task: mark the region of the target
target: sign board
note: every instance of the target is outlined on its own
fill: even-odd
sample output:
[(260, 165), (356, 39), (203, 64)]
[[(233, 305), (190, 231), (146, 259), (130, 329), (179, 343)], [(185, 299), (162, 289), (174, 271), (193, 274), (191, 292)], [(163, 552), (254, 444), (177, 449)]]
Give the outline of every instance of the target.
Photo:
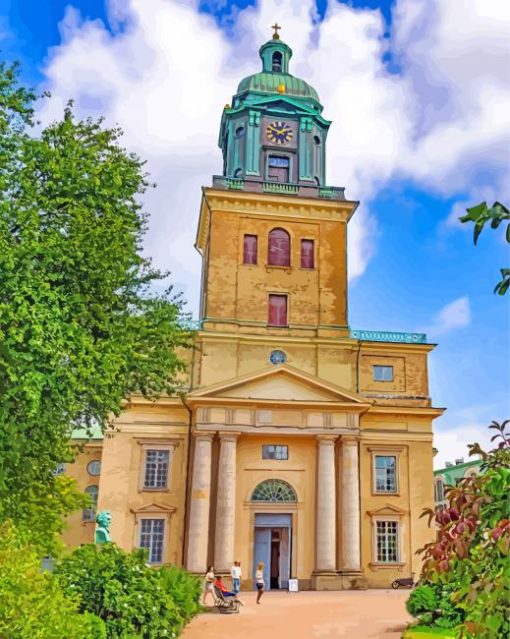
[(289, 593), (290, 592), (298, 592), (298, 580), (296, 579), (289, 579), (288, 586)]

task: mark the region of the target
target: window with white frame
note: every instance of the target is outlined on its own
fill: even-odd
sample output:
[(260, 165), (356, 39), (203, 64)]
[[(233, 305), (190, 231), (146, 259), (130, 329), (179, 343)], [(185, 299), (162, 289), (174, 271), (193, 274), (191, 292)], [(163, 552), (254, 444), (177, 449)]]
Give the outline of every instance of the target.
[(394, 380), (393, 370), (393, 366), (381, 365), (373, 365), (373, 377), (374, 381), (389, 382)]
[(376, 561), (382, 563), (395, 563), (399, 562), (399, 525), (398, 521), (391, 521), (378, 520), (376, 523)]
[(168, 477), (170, 454), (170, 450), (148, 449), (145, 452), (145, 460), (143, 488), (154, 489), (161, 488), (166, 489), (168, 484)]
[(262, 459), (283, 460), (288, 460), (288, 445), (262, 445)]
[(156, 564), (163, 562), (165, 527), (165, 519), (157, 518), (154, 519), (144, 518), (139, 520), (140, 530), (140, 535), (139, 546), (148, 550), (148, 562)]
[(380, 493), (397, 493), (397, 457), (394, 455), (374, 455), (374, 462), (375, 486), (375, 492)]
[(91, 485), (86, 488), (84, 492), (90, 497), (91, 501), (90, 507), (82, 509), (82, 521), (94, 521), (96, 512), (98, 497), (98, 485)]

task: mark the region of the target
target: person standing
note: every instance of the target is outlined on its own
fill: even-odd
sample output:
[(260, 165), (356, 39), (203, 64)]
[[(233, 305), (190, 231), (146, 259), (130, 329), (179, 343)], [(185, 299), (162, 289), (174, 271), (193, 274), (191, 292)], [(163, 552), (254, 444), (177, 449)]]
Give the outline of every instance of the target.
[(239, 594), (242, 574), (240, 565), (240, 561), (235, 561), (231, 569), (231, 574), (233, 585), (233, 591)]
[(205, 605), (208, 593), (210, 593), (213, 598), (213, 604), (215, 598), (213, 589), (213, 585), (215, 581), (214, 569), (213, 566), (210, 566), (205, 576), (204, 581), (204, 591), (203, 595), (202, 604)]
[(255, 580), (257, 591), (257, 596), (256, 603), (259, 604), (261, 597), (264, 592), (264, 566), (263, 562), (259, 562), (255, 575)]

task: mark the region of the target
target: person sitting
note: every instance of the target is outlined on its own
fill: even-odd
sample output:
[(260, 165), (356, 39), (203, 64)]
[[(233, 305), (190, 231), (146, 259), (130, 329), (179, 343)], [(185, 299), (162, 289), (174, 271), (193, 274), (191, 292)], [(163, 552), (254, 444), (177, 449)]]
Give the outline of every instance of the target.
[(238, 597), (236, 591), (229, 591), (226, 587), (222, 580), (221, 575), (218, 575), (213, 585), (221, 591), (224, 597), (232, 597), (242, 605), (244, 605), (242, 601)]

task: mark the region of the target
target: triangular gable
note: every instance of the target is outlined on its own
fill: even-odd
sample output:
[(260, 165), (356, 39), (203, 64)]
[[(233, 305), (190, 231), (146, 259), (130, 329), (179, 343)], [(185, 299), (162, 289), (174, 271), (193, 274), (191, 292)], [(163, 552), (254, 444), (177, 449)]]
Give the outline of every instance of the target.
[(155, 502), (145, 505), (135, 509), (131, 509), (131, 512), (138, 514), (150, 513), (161, 514), (166, 514), (175, 512), (176, 508), (173, 506), (168, 506), (159, 504)]
[(371, 517), (390, 516), (396, 516), (400, 517), (404, 515), (408, 514), (407, 511), (400, 508), (394, 505), (386, 503), (385, 505), (377, 509), (370, 511), (366, 511)]
[(282, 365), (233, 379), (201, 389), (194, 391), (189, 395), (190, 398), (209, 397), (242, 398), (246, 399), (333, 402), (366, 404), (371, 402), (367, 399), (336, 385), (305, 373), (287, 365)]

